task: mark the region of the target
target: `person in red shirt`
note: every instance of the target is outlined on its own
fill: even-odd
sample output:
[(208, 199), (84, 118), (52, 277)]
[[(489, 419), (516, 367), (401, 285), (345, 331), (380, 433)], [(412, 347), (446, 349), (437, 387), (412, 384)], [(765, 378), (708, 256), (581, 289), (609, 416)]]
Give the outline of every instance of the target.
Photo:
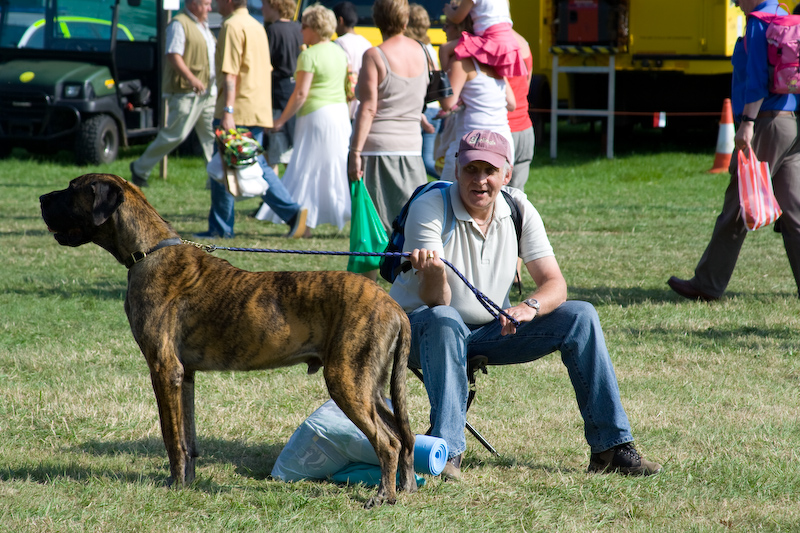
[(514, 150), (513, 175), (508, 185), (523, 190), (529, 176), (531, 162), (533, 158), (535, 141), (533, 125), (529, 113), (528, 95), (532, 74), (532, 54), (528, 43), (519, 33), (512, 31), (520, 46), (520, 51), (528, 72), (527, 75), (506, 78), (512, 89), (515, 98), (516, 106), (514, 110), (508, 112), (508, 120), (514, 144)]

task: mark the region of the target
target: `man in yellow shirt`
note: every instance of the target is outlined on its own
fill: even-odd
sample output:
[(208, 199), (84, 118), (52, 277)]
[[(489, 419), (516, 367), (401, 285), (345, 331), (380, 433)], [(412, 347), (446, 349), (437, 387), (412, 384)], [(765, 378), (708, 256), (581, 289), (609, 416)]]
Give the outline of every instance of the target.
[[(217, 82), (219, 88), (215, 112), (215, 122), (226, 130), (241, 127), (247, 127), (260, 144), (263, 138), (263, 129), (272, 127), (271, 78), (271, 63), (266, 33), (262, 25), (249, 14), (246, 0), (217, 0), (218, 10), (224, 19), (219, 35), (215, 61)], [(258, 160), (269, 187), (262, 198), (277, 215), (291, 226), (287, 237), (298, 238), (304, 236), (307, 211), (294, 201), (279, 178), (269, 166), (262, 155)], [(234, 221), (234, 199), (221, 183), (210, 179), (211, 195), (211, 208), (209, 214), (209, 229), (206, 233), (195, 234), (195, 238), (232, 238)]]

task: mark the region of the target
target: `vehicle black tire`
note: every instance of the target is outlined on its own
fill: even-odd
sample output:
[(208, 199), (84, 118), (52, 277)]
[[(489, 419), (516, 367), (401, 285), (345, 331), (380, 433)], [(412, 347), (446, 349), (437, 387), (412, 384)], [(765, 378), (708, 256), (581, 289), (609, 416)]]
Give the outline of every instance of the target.
[(75, 142), (75, 156), (77, 165), (99, 165), (113, 162), (117, 157), (119, 149), (119, 133), (114, 119), (107, 115), (96, 115), (82, 123)]

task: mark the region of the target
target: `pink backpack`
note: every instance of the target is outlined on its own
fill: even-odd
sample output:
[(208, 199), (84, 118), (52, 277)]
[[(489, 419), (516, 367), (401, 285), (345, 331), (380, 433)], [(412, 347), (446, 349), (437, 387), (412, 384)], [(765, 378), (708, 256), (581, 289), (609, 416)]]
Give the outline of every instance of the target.
[(791, 94), (800, 93), (800, 15), (786, 15), (770, 14), (762, 12), (752, 12), (751, 15), (768, 24), (766, 35), (768, 46), (768, 61), (772, 68), (770, 92), (781, 94)]

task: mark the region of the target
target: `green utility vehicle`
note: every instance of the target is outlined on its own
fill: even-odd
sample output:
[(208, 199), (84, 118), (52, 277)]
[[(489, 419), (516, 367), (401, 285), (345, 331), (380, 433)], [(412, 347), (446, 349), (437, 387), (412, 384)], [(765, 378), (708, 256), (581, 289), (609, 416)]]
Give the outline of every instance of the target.
[(50, 152), (62, 148), (74, 151), (77, 164), (95, 164), (110, 163), (116, 159), (120, 145), (128, 146), (130, 140), (153, 137), (157, 132), (162, 103), (160, 96), (163, 49), (161, 41), (167, 14), (163, 9), (162, 0), (0, 0), (0, 157), (6, 157), (13, 147), (22, 147), (31, 151)]

